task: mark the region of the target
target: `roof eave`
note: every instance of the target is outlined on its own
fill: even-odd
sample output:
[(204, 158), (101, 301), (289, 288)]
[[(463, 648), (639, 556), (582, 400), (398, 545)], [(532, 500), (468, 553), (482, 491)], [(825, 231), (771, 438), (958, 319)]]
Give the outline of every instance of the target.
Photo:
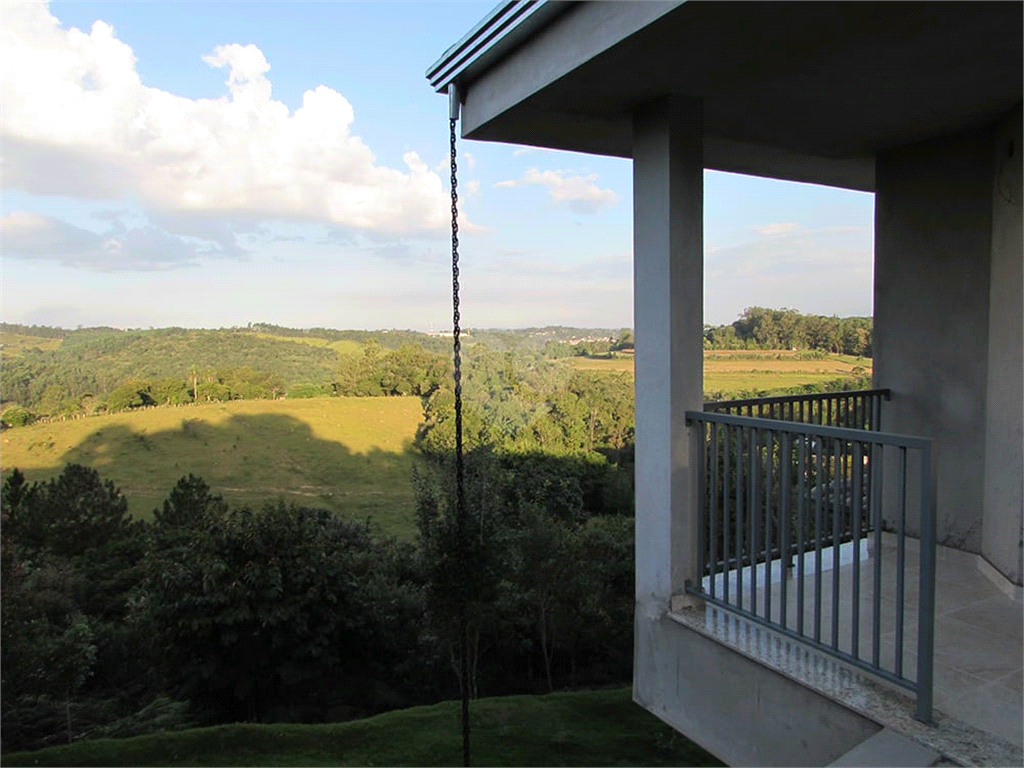
[(432, 87), (439, 93), (446, 92), (451, 82), (461, 85), (474, 79), (478, 74), (509, 53), (558, 16), (570, 9), (574, 3), (557, 0), (508, 0), (499, 4), (469, 32), (447, 50), (426, 72), (426, 76)]

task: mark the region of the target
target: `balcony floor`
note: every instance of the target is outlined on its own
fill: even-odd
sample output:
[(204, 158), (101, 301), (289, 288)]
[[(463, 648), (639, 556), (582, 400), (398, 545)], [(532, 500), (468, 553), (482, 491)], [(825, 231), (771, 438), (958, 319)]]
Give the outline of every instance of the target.
[[(903, 732), (960, 763), (980, 765), (1024, 765), (1024, 714), (1022, 681), (1024, 666), (1024, 620), (1019, 590), (986, 575), (976, 555), (941, 547), (937, 548), (934, 674), (934, 727), (913, 720), (913, 695), (890, 683), (826, 657), (806, 646), (714, 606), (684, 609), (672, 616), (678, 621), (718, 639), (880, 722)], [(895, 538), (887, 533), (882, 544), (879, 649), (883, 667), (893, 670), (895, 659)], [(908, 540), (905, 564), (903, 673), (912, 679), (916, 676), (918, 561), (916, 541)], [(860, 617), (858, 631), (859, 657), (871, 658), (873, 648), (872, 604), (874, 573), (873, 552), (860, 562)], [(853, 651), (851, 617), (853, 566), (847, 563), (839, 568), (839, 648), (847, 652)], [(821, 639), (832, 643), (832, 571), (825, 572), (821, 581)], [(786, 626), (795, 630), (798, 618), (797, 578), (786, 580)], [(813, 577), (804, 576), (804, 632), (813, 631), (815, 608)], [(776, 574), (771, 589), (772, 618), (779, 620), (783, 589)], [(757, 613), (764, 615), (765, 588), (756, 593)], [(750, 609), (749, 573), (743, 603)]]

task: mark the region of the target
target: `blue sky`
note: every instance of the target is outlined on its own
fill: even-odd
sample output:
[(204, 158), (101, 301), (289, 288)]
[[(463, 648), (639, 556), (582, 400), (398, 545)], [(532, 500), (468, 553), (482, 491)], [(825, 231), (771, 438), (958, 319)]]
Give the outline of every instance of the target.
[[(7, 322), (76, 326), (157, 327), (224, 327), (262, 321), (298, 327), (446, 329), (450, 326), (450, 259), (447, 226), (447, 98), (434, 94), (424, 78), (425, 69), (490, 10), (492, 2), (164, 3), (4, 2), (0, 6), (0, 150), (3, 160), (0, 242), (3, 257), (0, 317)], [(460, 142), (463, 316), (468, 327), (521, 327), (551, 324), (620, 327), (632, 325), (630, 161), (498, 144)], [(870, 314), (873, 198), (867, 194), (711, 172), (705, 178), (705, 321), (724, 324), (754, 304), (832, 315)]]

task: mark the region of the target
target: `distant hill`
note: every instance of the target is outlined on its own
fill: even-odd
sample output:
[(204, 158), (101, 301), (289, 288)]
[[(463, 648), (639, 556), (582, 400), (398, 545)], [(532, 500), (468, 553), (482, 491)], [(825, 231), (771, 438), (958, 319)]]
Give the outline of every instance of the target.
[[(353, 359), (360, 359), (368, 344), (386, 352), (410, 345), (447, 359), (451, 346), (450, 336), (406, 330), (377, 330), (293, 329), (265, 323), (216, 330), (176, 328), (121, 330), (107, 327), (70, 329), (4, 323), (0, 325), (0, 405), (15, 404), (39, 416), (93, 412), (98, 409), (118, 410), (135, 405), (192, 402), (194, 384), (201, 388), (197, 401), (277, 396), (302, 390), (305, 396), (333, 393), (342, 368), (351, 368)], [(484, 343), (493, 348), (538, 351), (550, 342), (611, 337), (616, 330), (549, 327), (518, 330), (466, 330), (463, 344)], [(136, 390), (146, 391), (136, 398)]]

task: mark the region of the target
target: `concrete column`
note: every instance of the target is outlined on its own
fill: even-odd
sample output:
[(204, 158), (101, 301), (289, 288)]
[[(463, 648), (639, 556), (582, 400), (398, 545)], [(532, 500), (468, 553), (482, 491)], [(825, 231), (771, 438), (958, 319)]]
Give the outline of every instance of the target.
[(683, 604), (685, 579), (696, 579), (696, 489), (693, 476), (691, 437), (685, 422), (685, 410), (702, 408), (703, 250), (703, 123), (701, 102), (671, 96), (638, 109), (633, 118), (635, 383), (636, 389), (636, 628), (634, 688), (637, 699), (651, 701), (661, 678), (657, 666), (673, 661), (658, 657), (658, 626), (674, 599)]
[(1024, 448), (1024, 418), (1022, 414), (1024, 369), (1024, 312), (1021, 307), (1024, 288), (1022, 245), (1022, 111), (1020, 105), (995, 125), (992, 158), (992, 242), (990, 288), (987, 405), (982, 556), (1016, 586), (1024, 584), (1024, 537), (1021, 532), (1024, 527), (1024, 460), (1021, 453)]
[[(937, 534), (939, 543), (977, 553), (981, 548), (989, 337), (989, 306), (992, 206), (990, 129), (980, 128), (882, 152), (876, 159), (874, 360), (876, 383), (892, 390), (892, 401), (883, 405), (882, 430), (934, 438), (936, 448)], [(912, 533), (917, 534), (916, 514), (908, 523)]]

